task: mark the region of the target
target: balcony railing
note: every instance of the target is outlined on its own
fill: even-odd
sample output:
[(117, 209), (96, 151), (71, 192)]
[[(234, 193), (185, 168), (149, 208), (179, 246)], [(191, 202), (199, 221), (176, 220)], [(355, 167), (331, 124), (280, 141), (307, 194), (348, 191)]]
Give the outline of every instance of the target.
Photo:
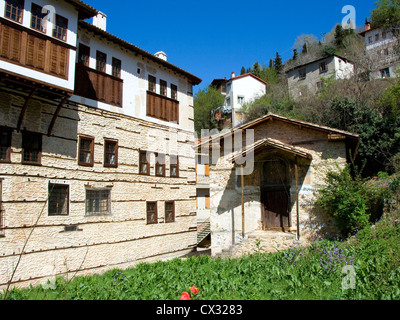
[(69, 69), (69, 58), (71, 46), (60, 41), (51, 38), (7, 20), (8, 19), (0, 18), (0, 59), (28, 68), (62, 78), (68, 81)]
[(100, 71), (95, 70), (80, 64), (76, 64), (76, 77), (74, 94), (90, 99), (102, 102), (119, 107), (123, 107), (123, 80), (112, 76)]
[(152, 92), (148, 91), (147, 94), (147, 116), (159, 119), (165, 121), (170, 122), (174, 122), (179, 124), (179, 102), (161, 95), (156, 94)]

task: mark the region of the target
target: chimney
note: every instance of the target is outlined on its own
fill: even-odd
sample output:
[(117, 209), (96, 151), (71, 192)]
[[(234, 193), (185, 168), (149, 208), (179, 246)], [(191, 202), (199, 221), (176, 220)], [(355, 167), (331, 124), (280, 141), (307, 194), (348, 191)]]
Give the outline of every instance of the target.
[(163, 59), (161, 60), (167, 61), (167, 54), (165, 52), (161, 51), (158, 52), (154, 54), (157, 58)]
[(106, 31), (107, 17), (105, 14), (99, 11), (97, 15), (98, 16), (93, 17), (93, 25), (103, 30), (104, 31)]
[(232, 72), (231, 76), (231, 80), (233, 78), (235, 78), (235, 72)]
[(365, 27), (365, 31), (369, 31), (371, 28), (371, 23), (367, 21), (369, 20), (366, 19)]

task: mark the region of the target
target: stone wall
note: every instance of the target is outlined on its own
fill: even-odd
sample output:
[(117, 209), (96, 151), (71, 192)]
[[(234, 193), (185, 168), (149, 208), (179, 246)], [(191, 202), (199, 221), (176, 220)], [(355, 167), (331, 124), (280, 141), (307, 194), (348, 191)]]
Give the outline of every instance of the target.
[[(83, 275), (103, 272), (111, 268), (127, 268), (141, 262), (172, 258), (188, 254), (196, 245), (196, 201), (194, 152), (192, 148), (194, 140), (193, 131), (175, 129), (115, 113), (72, 103), (66, 104), (62, 109), (56, 122), (52, 137), (46, 134), (57, 104), (51, 101), (35, 97), (28, 106), (22, 129), (43, 134), (42, 160), (39, 166), (21, 165), (22, 137), (15, 129), (25, 98), (17, 92), (13, 94), (0, 91), (0, 126), (12, 127), (12, 141), (11, 164), (0, 164), (0, 178), (2, 186), (2, 207), (4, 211), (4, 237), (0, 237), (0, 290), (5, 288), (17, 263), (20, 253), (29, 234), (33, 230), (13, 280), (13, 286), (25, 286), (38, 284), (57, 275)], [(89, 188), (111, 188), (111, 214), (102, 216), (87, 216), (85, 208), (85, 189)], [(47, 203), (49, 183), (69, 184), (69, 216), (49, 216)], [(95, 139), (93, 168), (78, 166), (78, 135), (89, 135)], [(107, 168), (103, 166), (105, 138), (118, 140), (118, 168)], [(150, 151), (151, 176), (139, 175), (139, 149)], [(158, 224), (146, 224), (146, 201), (158, 201)], [(155, 152), (166, 153), (166, 177), (155, 177)], [(179, 154), (179, 178), (171, 178), (169, 171), (169, 155)], [(165, 201), (175, 201), (175, 223), (165, 223)], [(69, 226), (75, 226), (75, 231), (65, 231)]]

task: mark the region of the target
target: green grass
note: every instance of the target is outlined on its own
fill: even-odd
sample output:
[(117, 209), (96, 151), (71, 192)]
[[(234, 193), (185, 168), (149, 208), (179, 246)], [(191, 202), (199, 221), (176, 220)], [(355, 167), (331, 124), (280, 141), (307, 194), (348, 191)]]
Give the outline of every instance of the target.
[[(287, 251), (271, 254), (256, 254), (238, 259), (215, 259), (205, 256), (188, 258), (150, 264), (140, 264), (135, 268), (127, 270), (112, 270), (100, 276), (78, 277), (69, 282), (61, 278), (57, 279), (55, 290), (45, 290), (41, 287), (32, 288), (25, 290), (11, 290), (7, 299), (96, 300), (178, 300), (183, 291), (189, 291), (189, 287), (195, 286), (200, 289), (200, 299), (211, 300), (291, 300), (304, 299), (308, 300), (367, 299), (371, 300), (400, 298), (400, 243), (399, 239), (400, 225), (394, 216), (382, 220), (373, 228), (369, 227), (359, 232), (356, 237), (344, 242), (320, 241), (314, 243), (308, 249), (293, 248)], [(354, 267), (356, 274), (356, 290), (342, 290), (342, 281), (345, 276), (341, 271), (346, 264)]]

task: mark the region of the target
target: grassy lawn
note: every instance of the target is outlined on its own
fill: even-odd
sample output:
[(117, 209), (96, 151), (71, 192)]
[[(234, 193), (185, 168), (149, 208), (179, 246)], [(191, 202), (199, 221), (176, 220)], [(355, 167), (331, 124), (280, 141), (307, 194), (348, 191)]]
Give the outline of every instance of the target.
[[(195, 286), (200, 289), (199, 299), (210, 300), (293, 300), (304, 299), (308, 300), (365, 299), (375, 300), (382, 299), (400, 299), (400, 244), (399, 237), (400, 229), (399, 216), (380, 220), (375, 227), (367, 228), (359, 232), (356, 237), (344, 242), (320, 241), (313, 243), (309, 248), (293, 248), (287, 251), (271, 254), (255, 254), (238, 259), (214, 259), (207, 256), (194, 257), (150, 264), (140, 264), (135, 268), (127, 270), (112, 270), (100, 276), (78, 277), (69, 282), (61, 278), (57, 280), (57, 286), (55, 290), (38, 287), (25, 290), (11, 290), (7, 299), (96, 300), (179, 300), (182, 291), (189, 291), (189, 287)], [(356, 278), (356, 289), (342, 290), (342, 281), (346, 276), (342, 271), (345, 266), (354, 267)]]

